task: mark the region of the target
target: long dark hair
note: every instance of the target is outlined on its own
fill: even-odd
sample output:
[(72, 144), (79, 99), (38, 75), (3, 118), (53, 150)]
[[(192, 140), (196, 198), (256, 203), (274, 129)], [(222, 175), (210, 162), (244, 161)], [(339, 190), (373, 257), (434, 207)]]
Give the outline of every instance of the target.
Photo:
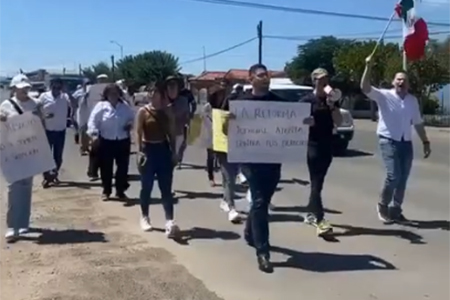
[(119, 96), (119, 102), (123, 102), (124, 95), (123, 91), (117, 84), (113, 83), (109, 84), (104, 88), (102, 95), (102, 101), (108, 101), (108, 97), (107, 96), (112, 92), (117, 92)]

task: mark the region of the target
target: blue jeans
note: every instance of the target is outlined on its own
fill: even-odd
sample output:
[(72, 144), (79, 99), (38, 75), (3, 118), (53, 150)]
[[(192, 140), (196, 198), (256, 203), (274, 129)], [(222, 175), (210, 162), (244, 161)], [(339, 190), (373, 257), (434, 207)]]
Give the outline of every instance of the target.
[(32, 177), (20, 180), (13, 183), (8, 187), (8, 196), (7, 219), (7, 227), (16, 230), (28, 228), (30, 224), (31, 206), (33, 179)]
[(412, 165), (413, 157), (413, 146), (411, 141), (395, 141), (391, 139), (380, 137), (379, 142), (382, 157), (387, 173), (384, 185), (381, 194), (381, 199), (380, 204), (386, 206), (391, 206), (401, 213), (401, 208), (404, 198), (407, 183)]
[(58, 173), (62, 164), (63, 160), (63, 153), (64, 149), (65, 141), (66, 130), (58, 131), (51, 131), (47, 130), (46, 133), (49, 144), (52, 152), (56, 167), (56, 170), (54, 170), (54, 173)]
[(141, 169), (141, 181), (140, 202), (142, 214), (144, 216), (149, 216), (149, 207), (151, 200), (151, 195), (155, 178), (156, 175), (161, 195), (161, 199), (165, 213), (166, 220), (173, 220), (174, 216), (174, 202), (172, 194), (173, 169), (174, 165), (172, 158), (172, 153), (169, 146), (165, 141), (160, 143), (144, 143), (142, 151), (146, 154), (146, 160)]
[(269, 229), (269, 205), (279, 182), (281, 175), (281, 165), (277, 164), (247, 164), (242, 166), (242, 174), (246, 177), (249, 187), (251, 193), (252, 201), (249, 214), (247, 218), (244, 232), (246, 240), (254, 245), (257, 255), (261, 255), (270, 256)]
[(236, 178), (239, 172), (239, 165), (234, 163), (229, 163), (227, 160), (227, 153), (217, 153), (216, 155), (220, 165), (222, 176), (222, 183), (224, 191), (224, 201), (228, 204), (230, 208), (234, 208), (235, 206), (236, 180)]

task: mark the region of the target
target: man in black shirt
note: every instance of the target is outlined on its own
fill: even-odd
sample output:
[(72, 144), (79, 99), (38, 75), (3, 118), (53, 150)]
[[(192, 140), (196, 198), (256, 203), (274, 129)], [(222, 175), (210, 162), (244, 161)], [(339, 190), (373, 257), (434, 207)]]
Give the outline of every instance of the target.
[[(270, 261), (269, 226), (269, 205), (278, 183), (280, 179), (281, 164), (267, 163), (247, 163), (241, 164), (241, 169), (248, 182), (252, 198), (252, 202), (249, 214), (246, 223), (244, 235), (248, 244), (256, 249), (257, 260), (259, 269), (264, 272), (269, 273), (273, 272), (273, 267)], [(270, 79), (266, 66), (259, 64), (255, 64), (249, 70), (249, 75), (252, 86), (252, 93), (241, 97), (242, 100), (255, 101), (287, 101), (274, 94), (269, 91)]]
[(314, 92), (301, 99), (301, 102), (311, 103), (311, 115), (309, 119), (305, 120), (305, 124), (310, 125), (307, 154), (307, 161), (310, 177), (310, 195), (308, 207), (309, 212), (306, 217), (306, 221), (316, 226), (318, 235), (322, 236), (332, 231), (332, 227), (324, 218), (324, 210), (321, 195), (325, 178), (329, 167), (332, 161), (332, 150), (333, 130), (335, 126), (339, 126), (342, 121), (342, 117), (339, 109), (336, 103), (330, 100), (329, 94), (331, 89), (328, 84), (328, 73), (325, 69), (319, 68), (312, 72), (312, 79), (314, 86)]

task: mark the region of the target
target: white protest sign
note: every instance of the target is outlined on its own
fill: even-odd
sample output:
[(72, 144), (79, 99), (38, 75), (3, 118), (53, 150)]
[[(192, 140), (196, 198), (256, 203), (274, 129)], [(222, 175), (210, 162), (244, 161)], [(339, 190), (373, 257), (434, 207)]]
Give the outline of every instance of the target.
[(0, 166), (3, 176), (8, 183), (12, 183), (19, 180), (34, 176), (53, 169), (56, 167), (42, 123), (39, 117), (29, 112), (23, 114), (14, 116), (9, 119), (5, 122), (0, 122)]
[(228, 140), (228, 161), (238, 163), (287, 163), (304, 161), (306, 156), (306, 149), (308, 137), (309, 127), (303, 124), (303, 120), (310, 115), (310, 104), (306, 103), (293, 102), (257, 101), (242, 101), (236, 100), (230, 102), (230, 111), (237, 117), (229, 121)]
[(99, 84), (94, 84), (90, 86), (88, 92), (87, 91), (86, 101), (89, 113), (90, 114), (97, 103), (103, 99), (103, 92), (106, 86), (108, 86), (108, 83), (97, 83)]

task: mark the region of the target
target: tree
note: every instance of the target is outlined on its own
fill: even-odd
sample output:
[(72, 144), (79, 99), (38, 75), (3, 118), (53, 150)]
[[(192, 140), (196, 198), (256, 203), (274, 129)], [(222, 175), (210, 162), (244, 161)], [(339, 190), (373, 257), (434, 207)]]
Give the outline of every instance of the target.
[(143, 85), (146, 85), (157, 80), (163, 79), (170, 75), (176, 75), (180, 70), (178, 58), (168, 52), (155, 50), (155, 51), (146, 52), (132, 56), (132, 55), (127, 56), (117, 62), (117, 68), (121, 75), (128, 85), (138, 88)]
[[(440, 90), (446, 85), (450, 83), (450, 70), (449, 61), (448, 40), (440, 43), (436, 41), (430, 41), (427, 46), (425, 58), (408, 64), (407, 72), (409, 77), (411, 93), (415, 95), (419, 100), (424, 114), (435, 114), (439, 107), (439, 102), (431, 95)], [(390, 57), (387, 61), (384, 77), (387, 79), (392, 79), (399, 70), (401, 70), (402, 62), (400, 55), (396, 57)]]
[(329, 72), (331, 77), (335, 75), (335, 71), (333, 63), (334, 53), (347, 43), (347, 41), (331, 36), (325, 36), (318, 39), (313, 39), (302, 45), (299, 45), (297, 54), (290, 62), (286, 64), (285, 71), (292, 80), (300, 84), (311, 84), (310, 73), (315, 69), (319, 67), (325, 68)]
[(112, 70), (109, 64), (105, 62), (100, 62), (96, 64), (82, 70), (83, 75), (93, 82), (95, 81), (97, 76), (101, 74), (105, 74), (109, 76), (108, 77), (112, 78)]

